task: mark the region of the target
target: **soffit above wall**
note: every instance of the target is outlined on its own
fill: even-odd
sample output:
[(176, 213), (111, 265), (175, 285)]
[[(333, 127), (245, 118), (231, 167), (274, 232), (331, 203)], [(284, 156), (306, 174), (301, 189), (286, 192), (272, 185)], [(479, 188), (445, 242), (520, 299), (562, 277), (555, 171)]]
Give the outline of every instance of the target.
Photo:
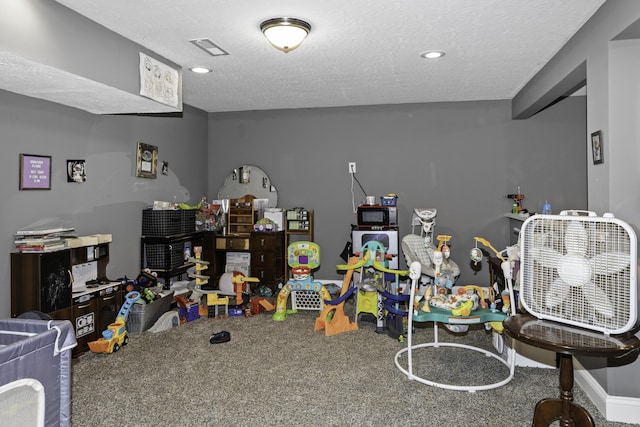
[[(22, 0), (18, 2), (0, 2), (0, 89), (69, 106), (97, 114), (149, 114), (180, 113), (182, 109), (182, 87), (180, 67), (140, 45), (57, 3), (47, 0)], [(155, 88), (169, 86), (146, 69), (147, 62), (151, 62), (164, 72), (170, 74), (171, 91), (169, 96)]]
[(147, 98), (137, 95), (52, 67), (29, 60), (8, 52), (0, 52), (0, 89), (76, 108), (95, 114), (129, 114), (152, 113), (175, 113), (177, 109), (159, 103)]

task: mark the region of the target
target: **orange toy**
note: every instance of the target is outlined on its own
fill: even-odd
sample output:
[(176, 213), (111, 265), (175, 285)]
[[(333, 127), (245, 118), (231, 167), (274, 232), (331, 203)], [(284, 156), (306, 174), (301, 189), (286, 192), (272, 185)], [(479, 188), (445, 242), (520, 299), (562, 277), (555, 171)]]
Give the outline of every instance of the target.
[[(326, 302), (318, 318), (316, 318), (314, 331), (325, 329), (325, 335), (328, 336), (349, 331), (358, 330), (358, 325), (350, 320), (344, 313), (344, 300), (336, 305), (332, 305)], [(346, 272), (341, 291), (340, 298), (345, 297), (345, 301), (348, 292), (352, 292), (355, 288), (351, 288), (350, 284), (353, 274), (354, 268), (349, 268)], [(351, 257), (348, 263), (349, 267), (355, 267), (360, 260), (359, 257)]]

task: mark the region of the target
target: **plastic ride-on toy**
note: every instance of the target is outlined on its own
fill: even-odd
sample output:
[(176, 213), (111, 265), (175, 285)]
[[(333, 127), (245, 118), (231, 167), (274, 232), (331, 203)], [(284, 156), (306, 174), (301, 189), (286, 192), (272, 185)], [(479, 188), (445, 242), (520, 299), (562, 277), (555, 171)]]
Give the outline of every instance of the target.
[(128, 344), (129, 339), (126, 324), (130, 309), (134, 302), (138, 300), (141, 296), (140, 292), (133, 291), (126, 294), (124, 302), (116, 318), (115, 322), (111, 323), (102, 333), (102, 337), (97, 340), (88, 343), (90, 350), (95, 353), (110, 353), (118, 351), (121, 346)]

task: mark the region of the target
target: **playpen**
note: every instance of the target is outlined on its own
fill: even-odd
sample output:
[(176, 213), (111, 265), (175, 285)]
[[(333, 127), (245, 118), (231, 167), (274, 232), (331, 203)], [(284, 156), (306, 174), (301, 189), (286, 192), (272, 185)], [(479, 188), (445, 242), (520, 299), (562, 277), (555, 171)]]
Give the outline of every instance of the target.
[(68, 321), (20, 319), (0, 319), (0, 425), (13, 426), (25, 425), (34, 426), (71, 426), (71, 349), (77, 345), (73, 325)]

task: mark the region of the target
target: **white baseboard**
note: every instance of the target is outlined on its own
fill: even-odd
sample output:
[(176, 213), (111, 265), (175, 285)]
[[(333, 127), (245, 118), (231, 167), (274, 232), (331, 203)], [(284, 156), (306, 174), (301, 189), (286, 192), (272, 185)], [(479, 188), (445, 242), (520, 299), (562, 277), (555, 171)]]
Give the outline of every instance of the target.
[[(500, 356), (510, 364), (511, 358), (515, 353), (515, 366), (520, 367), (555, 368), (555, 353), (528, 345), (511, 339), (502, 334), (493, 331), (492, 334), (493, 347)], [(517, 351), (513, 354), (507, 350), (511, 347)]]
[(636, 424), (638, 419), (640, 419), (640, 398), (636, 398), (616, 396), (610, 396), (585, 368), (574, 357), (574, 373), (575, 383), (585, 392), (587, 396), (608, 421)]
[(556, 366), (556, 353), (529, 345), (512, 339), (510, 343), (516, 351), (516, 366), (554, 369)]

